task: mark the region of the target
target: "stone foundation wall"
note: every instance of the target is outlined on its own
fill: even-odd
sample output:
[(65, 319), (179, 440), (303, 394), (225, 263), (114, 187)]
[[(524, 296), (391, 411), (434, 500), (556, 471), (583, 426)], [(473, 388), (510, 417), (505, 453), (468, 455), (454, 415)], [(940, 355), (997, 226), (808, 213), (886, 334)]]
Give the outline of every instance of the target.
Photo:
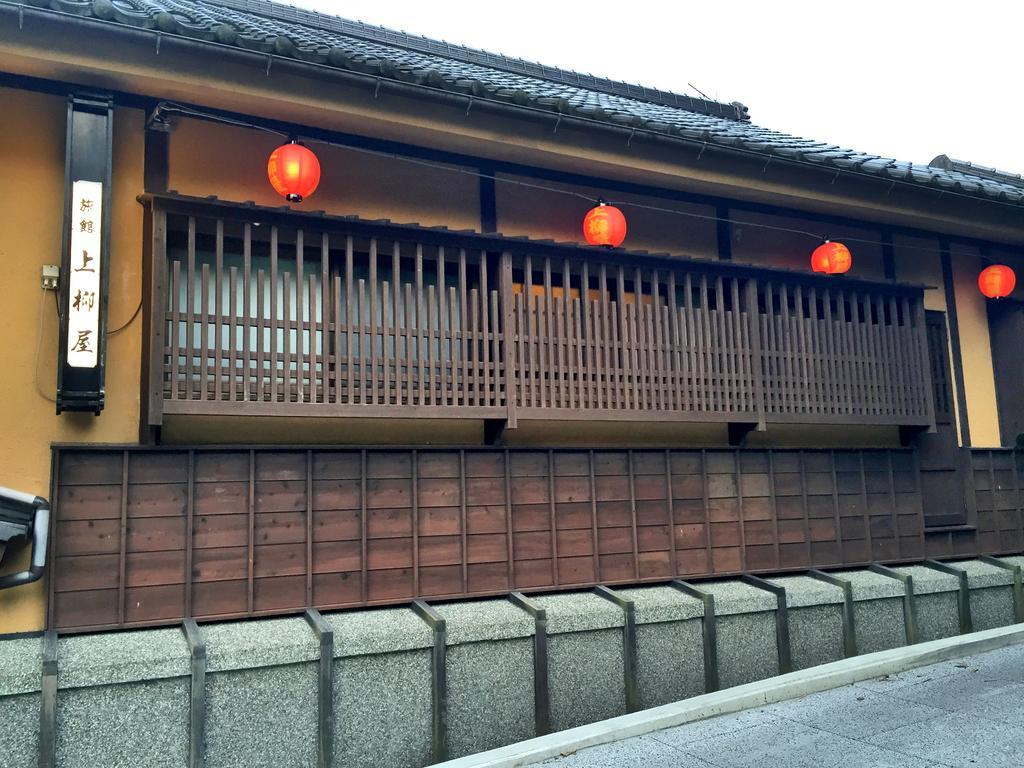
[(1011, 624), (1022, 619), (1021, 556), (897, 567), (688, 583), (447, 603), (283, 618), (92, 635), (0, 639), (0, 761), (5, 767), (190, 766), (257, 768), (261, 766), (417, 767), (559, 730), (842, 658), (963, 632)]

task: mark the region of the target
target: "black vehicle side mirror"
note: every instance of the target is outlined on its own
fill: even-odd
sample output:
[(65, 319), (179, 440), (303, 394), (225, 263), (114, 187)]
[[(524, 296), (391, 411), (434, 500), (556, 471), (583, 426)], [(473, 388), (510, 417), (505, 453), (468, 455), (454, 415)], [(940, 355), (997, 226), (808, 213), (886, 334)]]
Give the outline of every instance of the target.
[(20, 536), (31, 537), (32, 543), (31, 561), (29, 569), (14, 573), (0, 576), (0, 590), (34, 582), (40, 578), (45, 568), (49, 527), (50, 505), (46, 499), (0, 486), (0, 543), (5, 543), (12, 539)]

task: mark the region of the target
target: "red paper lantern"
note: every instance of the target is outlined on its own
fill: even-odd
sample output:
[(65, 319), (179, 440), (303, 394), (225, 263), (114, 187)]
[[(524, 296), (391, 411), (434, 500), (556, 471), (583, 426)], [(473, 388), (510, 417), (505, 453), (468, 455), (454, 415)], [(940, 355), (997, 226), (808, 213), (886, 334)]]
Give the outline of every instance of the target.
[(290, 202), (300, 202), (315, 191), (320, 181), (321, 171), (319, 162), (315, 154), (306, 147), (293, 141), (275, 149), (268, 160), (267, 171), (270, 182), (276, 191)]
[(832, 275), (845, 273), (852, 267), (852, 256), (849, 250), (843, 243), (827, 241), (815, 249), (812, 254), (811, 261), (812, 270), (816, 273), (822, 273)]
[(600, 200), (597, 206), (593, 208), (587, 213), (583, 223), (583, 233), (588, 244), (610, 247), (619, 247), (625, 239), (627, 229), (625, 217), (619, 209)]
[(1005, 265), (997, 264), (986, 267), (980, 274), (978, 280), (979, 289), (986, 297), (996, 299), (1006, 297), (1015, 289), (1016, 279), (1013, 269)]

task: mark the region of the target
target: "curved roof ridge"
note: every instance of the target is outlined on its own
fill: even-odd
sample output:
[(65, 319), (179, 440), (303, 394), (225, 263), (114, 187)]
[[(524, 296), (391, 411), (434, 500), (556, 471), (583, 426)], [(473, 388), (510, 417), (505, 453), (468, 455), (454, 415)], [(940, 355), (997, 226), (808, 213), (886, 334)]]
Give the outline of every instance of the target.
[(319, 29), (397, 46), (422, 53), (436, 55), (528, 76), (699, 113), (739, 121), (749, 121), (749, 108), (738, 102), (726, 103), (588, 74), (448, 42), (316, 11), (266, 0), (199, 0), (204, 4), (225, 7), (291, 22), (314, 26)]

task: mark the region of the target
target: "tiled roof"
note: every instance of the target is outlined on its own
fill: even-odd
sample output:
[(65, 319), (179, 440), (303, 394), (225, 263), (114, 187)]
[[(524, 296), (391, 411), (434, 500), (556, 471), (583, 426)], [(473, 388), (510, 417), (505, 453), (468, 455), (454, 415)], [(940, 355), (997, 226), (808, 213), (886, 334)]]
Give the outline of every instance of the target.
[(154, 30), (374, 75), (610, 123), (645, 129), (764, 155), (877, 176), (887, 180), (913, 183), (967, 195), (1024, 204), (1024, 186), (1018, 177), (956, 161), (940, 167), (895, 160), (790, 135), (751, 124), (745, 107), (739, 103), (726, 104), (604, 79), (501, 56), (263, 0), (31, 0), (21, 5), (47, 5), (57, 10)]

